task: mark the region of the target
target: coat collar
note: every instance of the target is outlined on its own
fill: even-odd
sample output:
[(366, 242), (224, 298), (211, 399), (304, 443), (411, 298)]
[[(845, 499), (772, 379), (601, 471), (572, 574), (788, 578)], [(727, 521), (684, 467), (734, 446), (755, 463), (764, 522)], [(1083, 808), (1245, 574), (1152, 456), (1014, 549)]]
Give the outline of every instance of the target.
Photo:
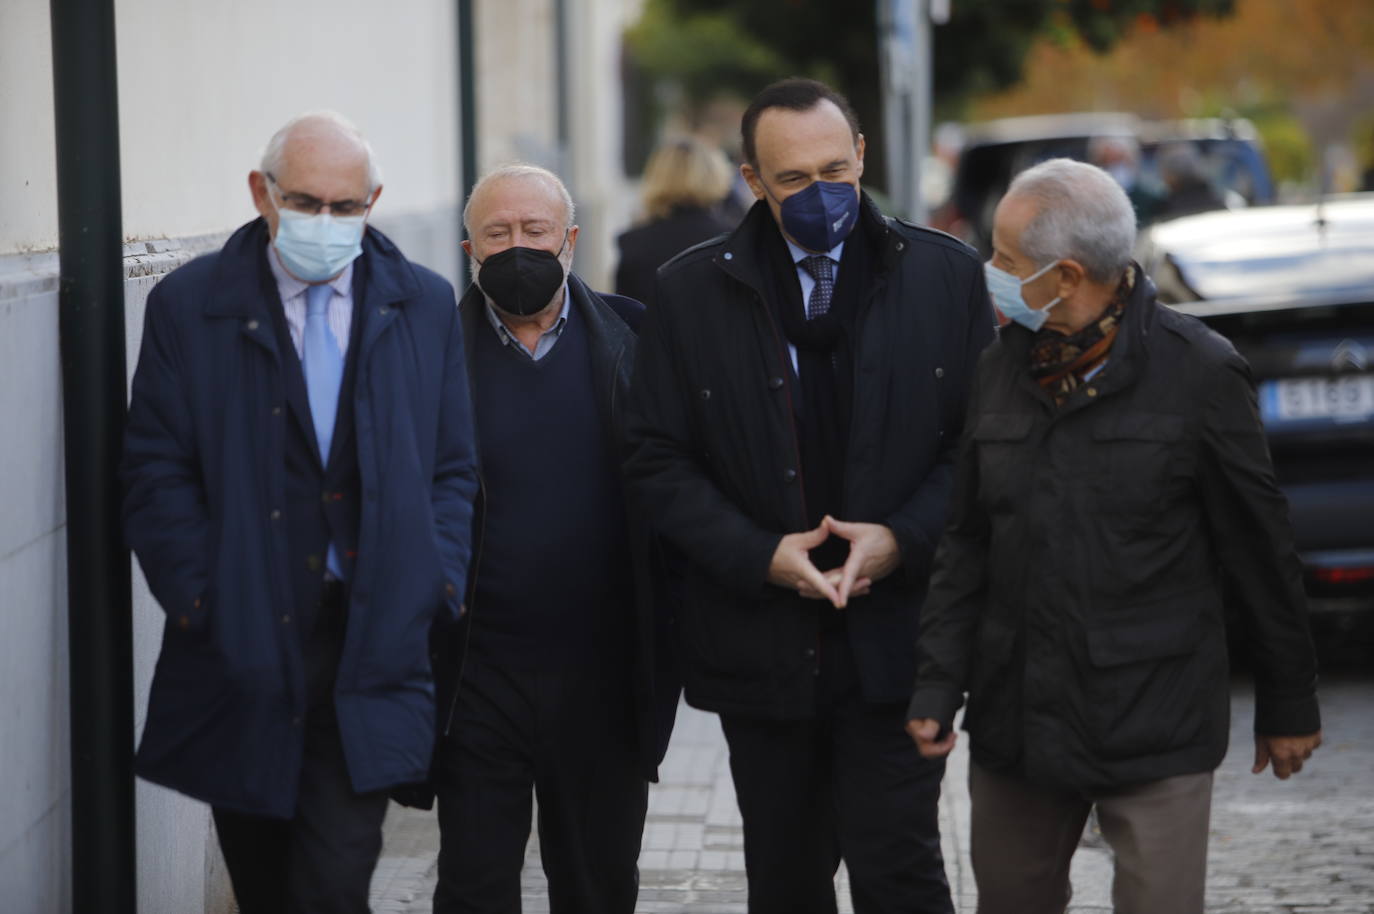
[[(213, 291), (205, 303), (204, 313), (210, 316), (231, 317), (261, 316), (267, 313), (268, 302), (276, 299), (263, 297), (264, 284), (274, 287), (275, 281), (267, 261), (268, 230), (265, 220), (260, 217), (235, 231), (222, 248), (216, 265)], [(366, 269), (354, 269), (355, 295), (362, 294), (368, 302), (401, 305), (420, 294), (420, 286), (412, 267), (390, 240), (378, 230), (368, 226), (362, 243), (363, 255), (354, 263), (365, 263)], [(365, 287), (358, 289), (357, 282), (365, 280)]]
[[(1087, 399), (1082, 390), (1075, 391), (1057, 411), (1061, 415), (1102, 399), (1133, 384), (1148, 362), (1150, 337), (1156, 325), (1160, 306), (1156, 303), (1156, 287), (1140, 266), (1132, 260), (1131, 266), (1136, 272), (1136, 280), (1123, 315), (1121, 329), (1109, 353), (1107, 366), (1094, 382), (1096, 397)], [(1017, 324), (1009, 324), (1000, 331), (1000, 344), (1006, 347), (1011, 365), (1018, 375), (1020, 385), (1032, 393), (1050, 410), (1054, 410), (1053, 401), (1030, 375), (1028, 368), (1032, 332)]]
[[(780, 231), (765, 200), (759, 200), (750, 209), (738, 227), (725, 238), (713, 259), (714, 263), (726, 273), (757, 290), (767, 288), (761, 271), (767, 268), (768, 259), (763, 253), (764, 233)], [(908, 248), (868, 194), (861, 191), (860, 222), (869, 237), (875, 239), (880, 253), (875, 265), (882, 273), (890, 270), (905, 253)]]

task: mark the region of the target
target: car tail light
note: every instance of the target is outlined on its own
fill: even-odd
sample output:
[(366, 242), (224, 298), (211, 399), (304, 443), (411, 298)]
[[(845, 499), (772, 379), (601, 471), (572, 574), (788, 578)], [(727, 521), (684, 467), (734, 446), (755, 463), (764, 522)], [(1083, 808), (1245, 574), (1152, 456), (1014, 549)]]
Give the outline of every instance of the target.
[(1313, 569), (1312, 574), (1316, 581), (1326, 584), (1349, 584), (1374, 581), (1374, 567), (1330, 567)]

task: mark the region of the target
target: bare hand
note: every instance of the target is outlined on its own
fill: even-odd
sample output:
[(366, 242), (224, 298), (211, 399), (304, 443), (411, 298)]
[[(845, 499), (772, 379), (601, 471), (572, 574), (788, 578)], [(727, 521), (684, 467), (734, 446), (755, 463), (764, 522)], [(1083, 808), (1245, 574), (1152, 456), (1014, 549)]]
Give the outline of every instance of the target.
[[(866, 578), (862, 578), (854, 583), (850, 596), (855, 597), (866, 595), (870, 590), (872, 582)], [(837, 592), (842, 580), (843, 574), (842, 569), (833, 569), (827, 572), (822, 572), (825, 578)], [(804, 597), (812, 599), (827, 599), (824, 595), (816, 591), (804, 581), (799, 588), (799, 593)]]
[(823, 521), (817, 528), (809, 531), (784, 535), (778, 545), (769, 566), (768, 581), (780, 587), (796, 591), (805, 597), (816, 599), (826, 599), (839, 606), (839, 597), (835, 585), (820, 572), (811, 561), (808, 553), (826, 540), (830, 534)]
[(837, 590), (838, 598), (834, 605), (844, 609), (850, 596), (863, 595), (856, 588), (856, 584), (866, 579), (870, 584), (887, 576), (899, 567), (901, 559), (899, 547), (891, 530), (884, 525), (878, 524), (840, 521), (828, 516), (821, 523), (828, 532), (850, 541), (849, 555), (841, 571), (841, 577)]
[(1255, 738), (1256, 752), (1252, 773), (1260, 775), (1271, 761), (1275, 778), (1286, 779), (1300, 771), (1304, 763), (1321, 744), (1323, 734), (1320, 730), (1313, 734), (1298, 736), (1267, 736), (1256, 734)]
[(921, 755), (926, 758), (936, 758), (948, 756), (957, 741), (957, 734), (952, 728), (942, 739), (938, 738), (941, 726), (937, 720), (926, 718), (910, 719), (906, 724), (906, 730), (915, 742)]

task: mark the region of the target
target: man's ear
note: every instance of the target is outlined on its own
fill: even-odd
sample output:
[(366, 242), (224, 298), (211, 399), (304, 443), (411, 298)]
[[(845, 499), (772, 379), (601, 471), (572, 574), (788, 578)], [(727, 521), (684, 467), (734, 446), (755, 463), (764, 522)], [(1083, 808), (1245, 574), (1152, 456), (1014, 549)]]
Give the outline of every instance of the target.
[(274, 208), (269, 197), (269, 191), (265, 175), (261, 171), (253, 170), (248, 174), (248, 182), (255, 209), (265, 218)]
[(1086, 271), (1080, 263), (1072, 259), (1066, 259), (1058, 263), (1059, 277), (1057, 293), (1060, 298), (1066, 300), (1072, 297), (1087, 279)]
[(764, 198), (765, 194), (762, 182), (753, 166), (747, 162), (740, 164), (740, 173), (748, 185), (757, 200)]
[(473, 257), (473, 248), (470, 240), (465, 239), (460, 242), (460, 244), (463, 250), (468, 257)]
[(860, 133), (857, 138), (855, 149), (857, 160), (857, 165), (856, 172), (858, 177), (862, 177), (864, 166), (864, 156), (866, 145), (864, 136)]

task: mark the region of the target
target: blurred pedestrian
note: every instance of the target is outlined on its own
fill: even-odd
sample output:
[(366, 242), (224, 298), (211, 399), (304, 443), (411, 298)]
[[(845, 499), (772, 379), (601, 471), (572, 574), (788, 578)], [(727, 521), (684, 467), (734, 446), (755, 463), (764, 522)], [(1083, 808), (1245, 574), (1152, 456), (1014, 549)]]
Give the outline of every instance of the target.
[(432, 623), (456, 619), (466, 578), (476, 471), (469, 395), (453, 287), (439, 276), (406, 260), (387, 238), (366, 224), (382, 186), (370, 147), (356, 129), (335, 114), (311, 114), (291, 121), (272, 138), (249, 183), (260, 217), (236, 231), (222, 249), (171, 272), (151, 292), (129, 415), (124, 462), (126, 535), (168, 620), (137, 760), (139, 775), (211, 804), (221, 848), (242, 914), (352, 914), (367, 910), (370, 878), (380, 852), (388, 787), (424, 777), (434, 746), (435, 708), (427, 638)]
[(660, 656), (645, 529), (628, 521), (620, 467), (626, 401), (642, 304), (591, 291), (571, 269), (578, 236), (571, 197), (556, 175), (531, 165), (510, 165), (489, 173), (473, 188), (463, 217), (475, 276), (459, 306), (468, 352), (482, 470), (476, 555), (466, 615), (441, 665), (445, 713), (437, 775), (441, 846), (433, 911), (502, 914), (520, 910), (522, 868), (531, 825), (532, 794), (538, 798), (538, 834), (551, 911), (590, 914), (633, 914), (638, 888), (637, 862), (646, 810), (648, 785), (665, 750), (679, 693), (668, 665)]
[(1137, 226), (1144, 225), (1154, 220), (1164, 203), (1166, 194), (1165, 190), (1149, 180), (1142, 172), (1140, 144), (1133, 136), (1101, 135), (1092, 137), (1088, 144), (1088, 161), (1106, 171), (1125, 191), (1136, 214)]
[(730, 190), (733, 172), (723, 152), (691, 136), (667, 141), (656, 149), (646, 166), (641, 192), (647, 222), (618, 236), (620, 255), (616, 276), (616, 293), (652, 305), (653, 285), (657, 269), (681, 251), (725, 232), (734, 227), (721, 216), (721, 206)]
[(1225, 755), (1229, 730), (1229, 680), (1222, 594), (1229, 594), (1256, 649), (1255, 773), (1271, 763), (1278, 778), (1290, 777), (1321, 742), (1315, 668), (1299, 559), (1266, 447), (1248, 367), (1230, 344), (1196, 320), (1155, 304), (1153, 284), (1130, 259), (1136, 229), (1128, 199), (1107, 173), (1083, 163), (1056, 158), (1019, 174), (996, 210), (988, 284), (998, 308), (1013, 319), (979, 364), (959, 467), (951, 522), (941, 543), (918, 640), (920, 668), (909, 710), (909, 729), (926, 757), (941, 758), (954, 746), (953, 717), (968, 693), (965, 726), (971, 736), (972, 853), (981, 914), (1062, 914), (1070, 898), (1069, 863), (1092, 808), (1114, 856), (1116, 912), (1202, 914), (1212, 773)]
[(883, 216), (861, 188), (865, 144), (849, 102), (821, 82), (793, 78), (770, 86), (755, 98), (741, 119), (746, 177), (758, 201), (735, 232), (680, 257), (660, 271), (655, 306), (648, 311), (631, 398), (629, 475), (634, 496), (685, 564), (679, 625), (688, 701), (721, 714), (743, 825), (751, 913), (834, 914), (833, 874), (844, 858), (858, 914), (952, 911), (940, 848), (937, 808), (943, 762), (923, 760), (903, 731), (904, 711), (915, 669), (913, 636), (936, 540), (945, 520), (954, 451), (974, 363), (995, 327), (981, 268), (973, 249), (941, 233)]
[(1226, 201), (1212, 184), (1202, 155), (1191, 142), (1178, 142), (1163, 147), (1156, 157), (1156, 166), (1167, 193), (1157, 212), (1157, 219), (1163, 220), (1226, 208)]

